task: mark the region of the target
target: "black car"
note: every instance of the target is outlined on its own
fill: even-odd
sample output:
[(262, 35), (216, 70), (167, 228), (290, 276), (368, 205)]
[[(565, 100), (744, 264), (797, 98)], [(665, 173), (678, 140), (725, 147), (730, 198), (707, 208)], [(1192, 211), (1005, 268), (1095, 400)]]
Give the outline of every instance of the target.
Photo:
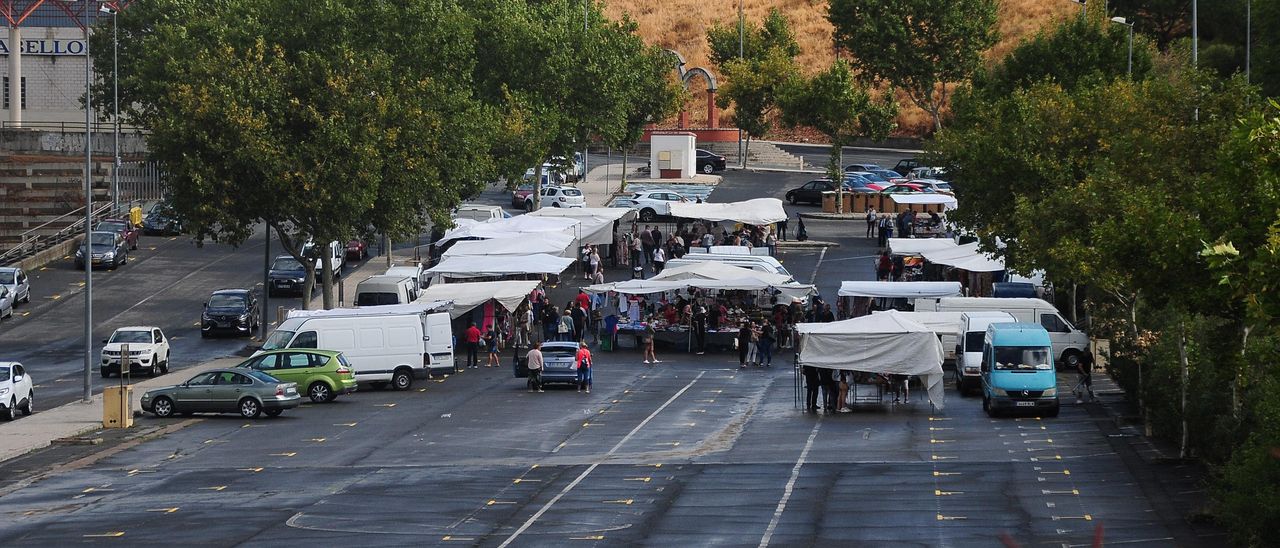
[(900, 160), (892, 170), (905, 177), (908, 176), (912, 169), (920, 166), (918, 159), (914, 158)]
[(77, 248), (75, 255), (75, 264), (77, 269), (84, 269), (87, 258), (92, 267), (104, 267), (112, 269), (127, 263), (128, 246), (123, 238), (115, 232), (99, 231), (94, 231), (90, 233), (88, 251), (83, 243)]
[(183, 229), (180, 221), (176, 219), (171, 210), (164, 206), (157, 206), (145, 217), (142, 224), (143, 232), (147, 235), (176, 235), (181, 234)]
[[(829, 179), (819, 179), (808, 182), (797, 188), (791, 190), (786, 193), (785, 197), (787, 201), (794, 205), (800, 202), (804, 202), (821, 205), (822, 201), (823, 192), (833, 191), (837, 190), (835, 186)], [(857, 191), (849, 181), (845, 181), (844, 188), (844, 192), (853, 192)]]
[(700, 172), (706, 174), (711, 174), (715, 172), (726, 170), (726, 157), (703, 149), (696, 149), (696, 169)]
[(233, 333), (239, 335), (252, 335), (260, 324), (260, 313), (258, 303), (253, 292), (247, 289), (222, 289), (212, 293), (208, 300), (204, 305), (201, 321), (201, 335), (206, 338), (218, 332)]
[(273, 297), (278, 295), (287, 294), (302, 295), (307, 272), (307, 268), (293, 257), (289, 255), (279, 255), (274, 260), (268, 274), (270, 284), (268, 288), (268, 295)]

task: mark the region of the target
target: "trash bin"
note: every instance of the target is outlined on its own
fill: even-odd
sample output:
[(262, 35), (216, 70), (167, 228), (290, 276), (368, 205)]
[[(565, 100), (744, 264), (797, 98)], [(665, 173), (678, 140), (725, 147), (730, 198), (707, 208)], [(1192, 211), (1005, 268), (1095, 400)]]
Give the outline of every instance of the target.
[(129, 209), (129, 219), (131, 223), (135, 226), (141, 226), (143, 221), (143, 212), (142, 207), (134, 206)]
[(133, 423), (133, 415), (131, 393), (132, 385), (106, 387), (104, 391), (103, 406), (103, 428), (130, 428)]

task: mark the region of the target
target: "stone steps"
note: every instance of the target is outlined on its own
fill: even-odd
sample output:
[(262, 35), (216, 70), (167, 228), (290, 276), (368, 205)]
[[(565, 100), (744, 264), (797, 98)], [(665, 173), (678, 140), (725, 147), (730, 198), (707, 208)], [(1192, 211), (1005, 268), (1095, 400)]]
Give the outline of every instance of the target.
[[(747, 165), (786, 166), (796, 168), (801, 167), (801, 159), (768, 142), (752, 141), (747, 152)], [(739, 165), (741, 161), (738, 152), (738, 145), (735, 141), (727, 143), (702, 143), (700, 147), (725, 156), (729, 165)]]

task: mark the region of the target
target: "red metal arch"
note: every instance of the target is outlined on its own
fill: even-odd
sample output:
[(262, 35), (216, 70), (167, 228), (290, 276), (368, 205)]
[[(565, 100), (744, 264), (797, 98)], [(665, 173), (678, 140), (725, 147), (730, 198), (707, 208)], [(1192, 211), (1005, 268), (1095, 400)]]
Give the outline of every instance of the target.
[[(92, 0), (25, 0), (0, 0), (0, 12), (10, 27), (21, 27), (24, 21), (42, 5), (47, 1), (56, 6), (76, 23), (77, 27), (84, 29), (84, 23), (81, 19), (85, 9), (85, 3)], [(99, 0), (95, 3), (101, 6), (106, 6), (117, 11), (125, 10), (134, 0)]]

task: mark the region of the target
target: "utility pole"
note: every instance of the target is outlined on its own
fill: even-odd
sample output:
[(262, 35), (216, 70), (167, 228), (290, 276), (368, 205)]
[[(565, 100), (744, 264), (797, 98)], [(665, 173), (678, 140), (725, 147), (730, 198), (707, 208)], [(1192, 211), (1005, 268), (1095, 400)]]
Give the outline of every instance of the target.
[[(83, 16), (85, 51), (85, 169), (84, 174), (85, 208), (83, 252), (83, 261), (85, 272), (84, 342), (83, 401), (88, 402), (92, 400), (92, 382), (91, 375), (93, 363), (92, 354), (93, 349), (92, 324), (92, 270), (93, 266), (91, 241), (93, 208), (92, 183), (91, 179), (92, 171), (92, 125), (91, 66), (92, 58), (89, 50), (90, 0), (83, 0), (84, 7)], [(18, 97), (11, 97), (11, 107), (14, 101)], [(122, 368), (121, 375), (126, 374)]]
[(260, 339), (265, 342), (267, 334), (268, 324), (268, 317), (270, 294), (270, 278), (269, 274), (271, 265), (271, 226), (269, 222), (264, 222), (264, 253), (263, 288), (260, 302), (261, 304), (259, 320), (260, 324)]
[(1246, 0), (1246, 47), (1245, 70), (1246, 82), (1247, 84), (1251, 83), (1251, 6), (1252, 0)]
[[(588, 145), (589, 137), (584, 135), (583, 149), (582, 154), (582, 172), (580, 176), (578, 184), (585, 183), (587, 174), (589, 170), (588, 161), (588, 153), (589, 147)], [(589, 0), (583, 0), (584, 14), (583, 39), (586, 40), (587, 38), (589, 14)], [(572, 161), (572, 157), (567, 159), (571, 162), (571, 169), (576, 171), (577, 167), (577, 163)], [(606, 176), (606, 192), (607, 190), (607, 174)]]
[[(744, 58), (744, 47), (745, 25), (743, 7), (743, 1), (739, 0), (738, 5), (738, 16), (739, 38), (738, 59), (741, 60)], [(743, 146), (743, 138), (742, 129), (738, 127), (738, 149), (740, 161), (740, 167), (745, 169), (746, 165), (746, 151)]]

